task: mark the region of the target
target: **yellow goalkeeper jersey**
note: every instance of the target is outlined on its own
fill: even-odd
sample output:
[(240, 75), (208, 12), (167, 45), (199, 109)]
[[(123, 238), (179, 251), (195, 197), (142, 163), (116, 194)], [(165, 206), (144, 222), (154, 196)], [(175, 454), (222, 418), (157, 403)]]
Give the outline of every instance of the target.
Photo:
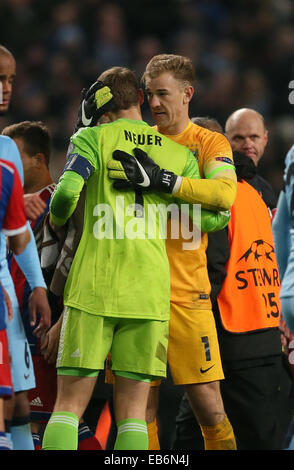
[[(236, 194), (236, 175), (233, 161), (232, 150), (230, 144), (224, 135), (198, 126), (190, 121), (186, 129), (180, 134), (167, 136), (176, 142), (186, 146), (191, 150), (198, 162), (200, 173), (203, 179), (195, 182), (197, 189), (199, 201), (203, 206), (213, 210), (228, 209), (232, 207)], [(167, 251), (170, 264), (171, 286), (171, 301), (185, 306), (192, 309), (211, 309), (210, 294), (211, 289), (207, 269), (206, 251), (208, 238), (206, 233), (202, 233), (200, 247), (192, 250), (183, 249), (185, 242), (181, 236), (181, 229), (179, 239), (168, 237), (167, 242)], [(183, 181), (182, 189), (186, 195), (189, 190), (185, 184), (194, 184), (189, 181)], [(181, 190), (176, 196), (181, 198)], [(194, 198), (195, 196), (195, 185), (194, 187)]]

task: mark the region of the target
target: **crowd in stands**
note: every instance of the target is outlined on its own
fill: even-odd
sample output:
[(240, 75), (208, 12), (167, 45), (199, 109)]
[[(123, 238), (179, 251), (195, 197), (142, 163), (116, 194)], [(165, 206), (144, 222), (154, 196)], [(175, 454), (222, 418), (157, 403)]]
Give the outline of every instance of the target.
[[(191, 115), (212, 115), (223, 125), (227, 116), (233, 111), (241, 107), (254, 108), (264, 116), (271, 137), (265, 158), (260, 165), (260, 171), (272, 185), (278, 195), (282, 185), (284, 157), (292, 142), (294, 120), (293, 109), (289, 99), (290, 83), (294, 78), (294, 32), (293, 28), (294, 6), (292, 0), (209, 0), (144, 0), (138, 1), (68, 0), (52, 0), (46, 3), (35, 0), (2, 0), (0, 6), (0, 41), (14, 53), (17, 63), (17, 72), (11, 109), (6, 116), (0, 118), (0, 127), (24, 120), (42, 120), (50, 129), (53, 140), (52, 176), (57, 180), (63, 167), (68, 140), (72, 132), (81, 89), (92, 83), (93, 78), (112, 65), (128, 66), (140, 76), (150, 58), (159, 53), (175, 53), (190, 57), (195, 65), (197, 84), (196, 94), (191, 105)], [(143, 108), (143, 117), (148, 123), (153, 124), (147, 104)]]

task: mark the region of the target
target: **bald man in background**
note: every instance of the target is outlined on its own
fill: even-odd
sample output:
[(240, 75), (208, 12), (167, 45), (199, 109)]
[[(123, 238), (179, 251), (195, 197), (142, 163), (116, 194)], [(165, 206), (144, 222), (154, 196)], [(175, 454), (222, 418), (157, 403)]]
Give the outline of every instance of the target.
[(229, 141), (233, 151), (237, 151), (252, 159), (256, 168), (256, 175), (251, 181), (251, 183), (260, 194), (271, 211), (277, 207), (277, 197), (271, 185), (263, 178), (258, 173), (258, 164), (263, 155), (268, 142), (268, 131), (265, 124), (263, 116), (255, 110), (248, 108), (242, 108), (233, 112), (228, 118), (225, 125), (225, 134)]
[[(258, 173), (258, 164), (263, 155), (268, 142), (268, 133), (263, 116), (255, 110), (248, 108), (242, 108), (233, 112), (228, 118), (225, 125), (225, 133), (231, 145), (233, 151), (237, 151), (244, 154), (253, 160), (256, 168), (256, 173), (250, 181), (250, 183), (259, 193), (270, 210), (273, 217), (277, 206), (278, 198), (271, 185), (263, 178)], [(282, 316), (280, 327), (282, 335), (282, 341), (285, 351), (289, 353), (288, 348), (289, 343), (294, 339), (294, 336), (287, 327)]]
[[(233, 151), (237, 151), (244, 154), (253, 160), (256, 168), (256, 175), (250, 180), (250, 184), (257, 190), (270, 210), (273, 217), (277, 206), (278, 197), (269, 183), (257, 173), (259, 161), (262, 158), (269, 139), (268, 133), (263, 116), (254, 109), (246, 108), (242, 108), (233, 112), (228, 118), (225, 124), (225, 133), (231, 145)], [(281, 340), (286, 356), (291, 352), (289, 345), (294, 338), (294, 336), (287, 326), (283, 318), (283, 312), (282, 310), (280, 321)]]

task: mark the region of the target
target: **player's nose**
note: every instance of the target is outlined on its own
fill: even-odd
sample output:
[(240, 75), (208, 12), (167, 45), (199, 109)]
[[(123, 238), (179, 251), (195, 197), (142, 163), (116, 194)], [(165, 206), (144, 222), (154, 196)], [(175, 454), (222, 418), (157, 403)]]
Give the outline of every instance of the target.
[(251, 137), (245, 137), (243, 143), (243, 147), (246, 148), (250, 147), (252, 146), (252, 142), (250, 138)]
[(153, 95), (153, 96), (149, 98), (149, 104), (152, 109), (155, 108), (156, 108), (160, 107), (161, 103), (159, 97), (155, 95)]

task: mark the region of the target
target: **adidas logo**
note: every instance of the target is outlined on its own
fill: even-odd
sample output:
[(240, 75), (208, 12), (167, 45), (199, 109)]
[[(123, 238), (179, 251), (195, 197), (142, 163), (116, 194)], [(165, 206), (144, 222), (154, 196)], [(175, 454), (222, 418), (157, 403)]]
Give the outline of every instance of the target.
[(71, 355), (70, 357), (77, 358), (77, 357), (81, 357), (81, 354), (79, 348), (77, 348)]
[(34, 406), (38, 406), (43, 407), (43, 403), (42, 403), (40, 398), (38, 397), (37, 397), (31, 401), (30, 405)]

